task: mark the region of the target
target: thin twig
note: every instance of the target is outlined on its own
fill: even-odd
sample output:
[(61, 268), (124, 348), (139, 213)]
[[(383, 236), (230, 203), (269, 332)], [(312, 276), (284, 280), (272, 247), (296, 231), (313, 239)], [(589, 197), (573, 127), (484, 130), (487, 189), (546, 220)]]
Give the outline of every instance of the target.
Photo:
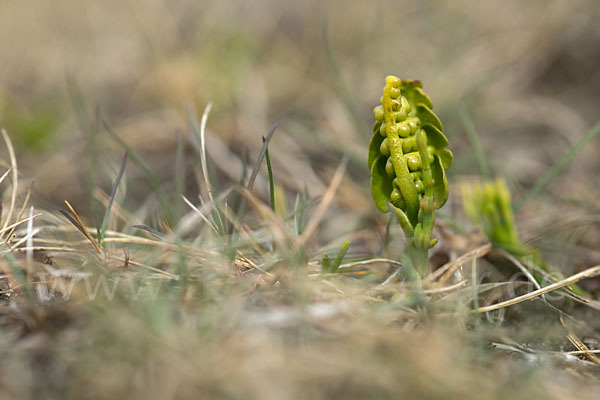
[(457, 289), (461, 287), (466, 285), (467, 281), (463, 280), (455, 284), (447, 286), (436, 288), (424, 289), (423, 292), (425, 294), (437, 294), (449, 292)]
[(299, 244), (305, 244), (308, 239), (310, 238), (317, 228), (325, 212), (334, 198), (334, 196), (342, 180), (348, 160), (347, 158), (344, 158), (338, 167), (330, 184), (313, 216), (308, 222), (302, 234), (299, 239)]
[(600, 275), (600, 265), (587, 269), (568, 278), (534, 291), (518, 297), (502, 302), (488, 306), (480, 307), (475, 311), (479, 313), (492, 311), (507, 307), (536, 297), (541, 295), (576, 283), (583, 279), (590, 278)]
[(185, 203), (212, 229), (214, 233), (218, 235), (218, 232), (215, 226), (211, 222), (196, 206), (191, 203), (191, 201), (186, 198), (185, 195), (181, 194), (181, 196)]
[[(27, 234), (26, 245), (28, 249), (31, 249), (33, 246), (33, 237), (34, 233), (33, 226), (33, 218), (32, 218), (34, 211), (34, 206), (31, 206), (29, 214), (29, 220), (27, 224)], [(26, 269), (28, 280), (32, 272), (33, 264), (33, 251), (29, 250), (26, 252)]]
[(17, 226), (29, 221), (29, 220), (37, 217), (42, 215), (42, 213), (39, 213), (24, 219), (19, 220), (16, 222), (0, 230), (0, 234), (12, 229)]
[(11, 172), (12, 168), (8, 168), (6, 172), (0, 177), (0, 184), (3, 183), (6, 178), (10, 172)]
[(424, 278), (423, 283), (431, 283), (440, 277), (439, 283), (443, 283), (449, 279), (452, 275), (462, 264), (471, 260), (476, 257), (482, 257), (486, 255), (492, 248), (491, 244), (488, 243), (475, 249), (448, 263), (438, 269)]
[(368, 265), (375, 264), (389, 264), (398, 266), (402, 266), (404, 265), (400, 262), (395, 260), (383, 258), (374, 258), (376, 259), (371, 259), (353, 262), (344, 264), (345, 265), (340, 266), (340, 270), (343, 270), (358, 266)]
[(177, 280), (180, 278), (178, 276), (169, 272), (138, 262), (129, 259), (117, 257), (112, 257), (107, 260), (118, 261), (122, 263), (127, 263), (132, 266), (144, 268), (163, 275), (175, 280)]
[[(567, 337), (570, 342), (580, 351), (587, 351), (591, 350), (581, 341), (581, 339), (570, 330), (565, 323), (561, 315), (559, 319), (561, 324), (567, 331)], [(592, 353), (588, 353), (584, 356), (595, 364), (600, 365), (600, 358)]]
[[(18, 214), (17, 219), (17, 221), (21, 220), (22, 217), (28, 204), (32, 191), (32, 187), (30, 187), (27, 193), (26, 197), (24, 201), (21, 209)], [(15, 225), (10, 231), (8, 235), (7, 234), (6, 242), (9, 244), (13, 236), (17, 226)]]

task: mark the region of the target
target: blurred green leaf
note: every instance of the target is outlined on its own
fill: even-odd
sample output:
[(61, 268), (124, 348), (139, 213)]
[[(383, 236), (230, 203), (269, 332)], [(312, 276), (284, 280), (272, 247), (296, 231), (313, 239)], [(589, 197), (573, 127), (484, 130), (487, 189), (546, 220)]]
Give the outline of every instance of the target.
[(443, 125), (439, 119), (430, 109), (426, 107), (422, 104), (417, 104), (417, 115), (421, 121), (423, 125), (429, 124), (441, 131), (443, 131)]
[(428, 144), (436, 148), (443, 148), (447, 146), (449, 142), (445, 135), (437, 128), (432, 125), (428, 124), (421, 127), (427, 132)]
[(21, 146), (31, 150), (41, 150), (48, 144), (57, 130), (60, 119), (58, 108), (48, 101), (43, 102), (31, 105), (26, 108), (19, 106), (15, 104), (7, 103), (0, 109), (0, 113), (3, 117), (3, 123), (9, 132), (14, 132), (13, 136), (17, 146)]
[(368, 158), (368, 163), (370, 169), (373, 163), (381, 154), (380, 148), (383, 141), (384, 137), (377, 132), (382, 123), (376, 123), (374, 129), (374, 133), (373, 134), (369, 145)]
[(432, 175), (435, 183), (433, 187), (433, 193), (434, 199), (437, 204), (438, 208), (443, 206), (446, 202), (448, 198), (449, 192), (449, 187), (445, 171), (445, 168), (441, 165), (443, 164), (440, 157), (434, 157), (434, 160), (431, 166)]
[(385, 166), (387, 161), (387, 157), (380, 155), (373, 163), (371, 169), (371, 183), (370, 183), (372, 195), (377, 208), (383, 212), (388, 212), (388, 203), (390, 199), (390, 195), (393, 189), (393, 178), (386, 173)]

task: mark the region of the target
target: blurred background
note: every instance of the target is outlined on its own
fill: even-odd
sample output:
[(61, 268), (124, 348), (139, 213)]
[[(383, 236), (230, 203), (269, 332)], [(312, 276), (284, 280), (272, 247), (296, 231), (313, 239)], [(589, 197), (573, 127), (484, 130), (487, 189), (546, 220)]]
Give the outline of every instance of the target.
[[(438, 214), (435, 236), (441, 240), (431, 253), (431, 266), (438, 266), (488, 242), (463, 215), (461, 185), (504, 176), (516, 204), (600, 121), (600, 4), (599, 0), (406, 1), (279, 0), (0, 0), (0, 127), (6, 128), (16, 147), (20, 179), (16, 215), (33, 183), (32, 205), (45, 212), (35, 244), (64, 247), (64, 252), (35, 252), (52, 276), (70, 277), (71, 271), (104, 275), (110, 266), (110, 280), (133, 275), (145, 283), (142, 266), (185, 278), (166, 284), (158, 301), (138, 301), (123, 284), (115, 299), (85, 302), (82, 282), (79, 296), (67, 302), (37, 290), (39, 301), (22, 302), (11, 286), (0, 286), (0, 391), (0, 400), (18, 398), (171, 398), (283, 399), (292, 398), (597, 399), (597, 368), (561, 351), (580, 349), (572, 337), (598, 350), (598, 315), (565, 301), (560, 326), (553, 309), (534, 301), (474, 319), (469, 309), (504, 298), (500, 284), (516, 271), (505, 259), (476, 260), (495, 274), (487, 277), (491, 286), (431, 293), (436, 300), (422, 310), (387, 263), (368, 266), (376, 272), (323, 279), (318, 273), (324, 254), (335, 257), (343, 241), (352, 242), (345, 261), (374, 257), (399, 258), (405, 238), (399, 228), (378, 211), (370, 196), (367, 152), (374, 116), (386, 75), (421, 80), (444, 126), (455, 161), (449, 170), (450, 200)], [(208, 103), (207, 147), (217, 195), (241, 181), (254, 165), (267, 132), (279, 123), (269, 147), (276, 187), (277, 214), (289, 214), (299, 193), (307, 193), (312, 213), (345, 157), (348, 161), (341, 185), (306, 248), (306, 260), (270, 239), (279, 231), (277, 221), (259, 222), (250, 201), (244, 224), (231, 238), (191, 224), (186, 237), (160, 238), (190, 210), (180, 197), (182, 191), (195, 205), (206, 191), (192, 132)], [(600, 264), (600, 138), (589, 142), (515, 217), (522, 241), (538, 249), (548, 270), (565, 275)], [(58, 211), (68, 199), (89, 227), (99, 225), (125, 149), (131, 154), (107, 228), (118, 232), (109, 248), (110, 262), (92, 256), (93, 248)], [(263, 164), (252, 193), (269, 202), (268, 174)], [(579, 282), (592, 297), (600, 299), (600, 278)], [(4, 216), (12, 197), (8, 180), (0, 185)], [(0, 177), (9, 166), (7, 148), (0, 142)], [(472, 269), (466, 261), (464, 276), (487, 276)], [(30, 258), (19, 256), (15, 253), (30, 272)], [(155, 181), (139, 165), (143, 159)], [(146, 232), (131, 225), (138, 223), (150, 227)], [(5, 270), (15, 263), (6, 255)], [(299, 258), (303, 268), (290, 268)]]
[[(0, 121), (16, 144), (22, 178), (34, 181), (36, 204), (52, 208), (66, 199), (86, 210), (91, 179), (108, 192), (124, 149), (104, 128), (101, 118), (148, 162), (169, 193), (175, 192), (174, 169), (178, 138), (185, 144), (188, 196), (198, 192), (196, 177), (199, 162), (189, 141), (190, 113), (200, 114), (209, 101), (213, 106), (208, 122), (208, 151), (221, 189), (240, 179), (245, 161), (251, 164), (261, 149), (262, 138), (276, 121), (280, 124), (270, 147), (276, 182), (288, 195), (289, 204), (305, 186), (312, 198), (323, 193), (343, 156), (349, 156), (348, 170), (322, 234), (326, 238), (371, 228), (373, 220), (385, 224), (385, 217), (378, 215), (370, 199), (366, 153), (371, 134), (372, 108), (378, 104), (386, 74), (421, 80), (444, 124), (456, 162), (449, 172), (453, 197), (443, 212), (453, 216), (461, 212), (455, 183), (482, 175), (464, 121), (471, 121), (478, 135), (492, 176), (506, 176), (516, 200), (598, 121), (600, 78), (600, 5), (595, 0), (416, 1), (255, 1), (75, 0), (33, 1), (0, 0)], [(594, 141), (573, 160), (519, 218), (520, 228), (528, 231), (528, 239), (553, 236), (548, 226), (563, 217), (568, 228), (560, 233), (579, 247), (598, 238), (600, 142)], [(135, 167), (129, 166), (126, 180), (129, 205), (145, 199), (152, 190)], [(267, 200), (266, 173), (257, 182), (256, 193)], [(579, 233), (574, 236), (573, 220)]]

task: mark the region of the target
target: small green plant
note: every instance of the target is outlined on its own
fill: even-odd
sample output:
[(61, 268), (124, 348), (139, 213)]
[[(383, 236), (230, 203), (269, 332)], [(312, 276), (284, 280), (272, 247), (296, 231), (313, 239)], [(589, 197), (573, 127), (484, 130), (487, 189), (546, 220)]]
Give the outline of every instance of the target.
[(473, 224), (480, 228), (489, 239), (494, 246), (505, 249), (512, 254), (519, 254), (523, 253), (524, 246), (519, 239), (515, 223), (512, 207), (511, 196), (504, 179), (500, 178), (493, 181), (480, 184), (469, 183), (463, 185), (461, 189), (463, 201), (463, 206), (466, 214)]
[(371, 191), (376, 205), (381, 212), (394, 211), (406, 237), (408, 255), (418, 274), (423, 277), (428, 271), (428, 250), (437, 244), (437, 239), (431, 239), (434, 223), (434, 210), (438, 209), (447, 201), (449, 190), (445, 170), (451, 166), (453, 159), (452, 153), (446, 148), (448, 141), (443, 132), (443, 126), (439, 119), (432, 111), (433, 105), (430, 99), (422, 90), (422, 83), (418, 81), (402, 80), (393, 76), (387, 76), (381, 104), (373, 109), (376, 121), (373, 127), (373, 135), (369, 147), (368, 162), (371, 172)]
[[(482, 230), (485, 235), (494, 247), (501, 249), (520, 260), (545, 271), (549, 271), (546, 263), (536, 248), (524, 244), (519, 237), (515, 221), (511, 196), (510, 192), (503, 177), (495, 180), (478, 183), (465, 183), (461, 188), (463, 207), (467, 216), (475, 226)], [(587, 297), (586, 293), (576, 284), (570, 286), (571, 291), (582, 297)], [(532, 275), (539, 283), (543, 283), (543, 276), (534, 271)]]
[(350, 246), (350, 241), (344, 241), (341, 246), (335, 259), (332, 262), (328, 254), (325, 254), (322, 261), (322, 267), (321, 272), (322, 274), (329, 273), (337, 273), (340, 266), (341, 266), (343, 259), (348, 251)]

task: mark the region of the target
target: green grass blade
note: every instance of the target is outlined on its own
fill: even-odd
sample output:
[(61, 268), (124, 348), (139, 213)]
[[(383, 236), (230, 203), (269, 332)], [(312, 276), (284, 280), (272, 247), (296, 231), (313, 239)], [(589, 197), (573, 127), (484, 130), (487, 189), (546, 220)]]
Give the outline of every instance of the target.
[(294, 208), (293, 214), (293, 218), (294, 232), (300, 236), (307, 222), (307, 211), (309, 207), (308, 192), (308, 188), (305, 186), (302, 191), (297, 195)]
[(331, 268), (331, 262), (330, 258), (328, 254), (325, 254), (322, 260), (321, 265), (321, 274), (325, 274), (329, 272)]
[(251, 174), (247, 186), (247, 188), (250, 192), (253, 188), (254, 183), (259, 173), (262, 162), (265, 157), (267, 150), (269, 144), (278, 126), (277, 121), (271, 128), (267, 135), (263, 140), (263, 145)]
[(540, 192), (564, 167), (586, 146), (600, 133), (600, 120), (584, 136), (543, 175), (542, 175), (515, 207), (515, 212), (518, 212), (523, 206)]
[[(262, 162), (266, 155), (268, 145), (276, 130), (278, 126), (277, 121), (271, 128), (266, 137), (263, 138), (263, 145), (260, 152), (252, 171), (246, 187), (247, 191), (252, 191), (254, 184), (260, 170)], [(246, 209), (246, 203), (244, 198), (242, 198), (237, 218), (238, 222), (240, 223), (243, 221)]]
[(473, 123), (465, 107), (459, 107), (458, 109), (459, 117), (467, 132), (469, 141), (471, 145), (477, 161), (479, 168), (481, 174), (486, 180), (490, 178), (490, 174), (489, 167), (486, 160), (485, 154), (482, 148), (478, 132), (477, 132)]
[[(270, 198), (271, 207), (273, 211), (274, 213), (275, 211), (275, 199), (274, 182), (272, 168), (271, 161), (267, 145), (265, 152), (265, 157), (266, 161), (269, 180)], [(263, 145), (266, 140), (266, 139), (263, 135)]]
[(166, 193), (159, 181), (151, 171), (139, 154), (122, 139), (113, 129), (104, 116), (100, 116), (101, 120), (104, 127), (108, 133), (115, 141), (121, 145), (128, 154), (132, 161), (142, 172), (150, 185), (157, 196), (162, 209), (165, 213), (166, 218), (169, 224), (173, 227), (174, 218), (173, 213), (173, 209)]
[(126, 152), (123, 157), (120, 168), (114, 183), (113, 186), (110, 197), (104, 216), (101, 227), (98, 233), (98, 241), (100, 246), (104, 249), (104, 241), (105, 233), (107, 228), (111, 210), (118, 188), (123, 176), (125, 169), (128, 157), (128, 153)]
[(342, 243), (342, 244), (335, 259), (331, 264), (329, 268), (329, 272), (332, 273), (336, 273), (338, 270), (350, 246), (350, 241), (346, 241)]

